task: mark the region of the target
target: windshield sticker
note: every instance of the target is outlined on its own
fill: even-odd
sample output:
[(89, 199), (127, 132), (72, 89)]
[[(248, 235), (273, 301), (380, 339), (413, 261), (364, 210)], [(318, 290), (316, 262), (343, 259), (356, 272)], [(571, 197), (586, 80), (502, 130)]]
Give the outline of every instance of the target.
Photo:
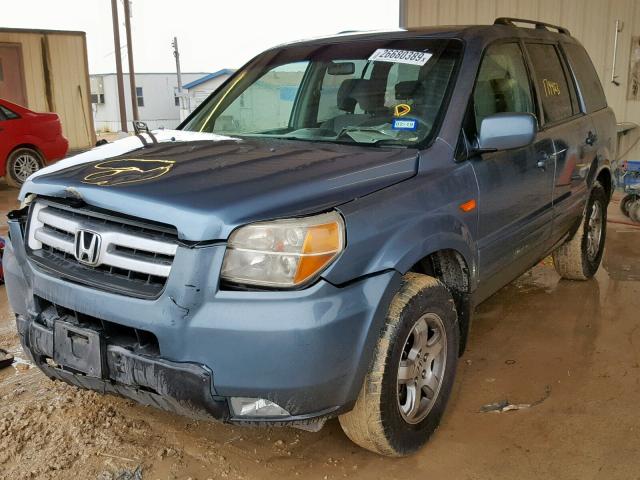
[(410, 105), (406, 104), (399, 104), (394, 107), (394, 116), (399, 117), (401, 117), (407, 115), (411, 110), (411, 109)]
[(428, 60), (432, 57), (432, 53), (405, 50), (383, 49), (378, 49), (367, 59), (370, 61), (378, 61), (416, 65), (422, 66), (426, 64)]
[(417, 129), (418, 123), (416, 119), (408, 118), (394, 118), (392, 124), (392, 129), (397, 130), (410, 130), (412, 131)]

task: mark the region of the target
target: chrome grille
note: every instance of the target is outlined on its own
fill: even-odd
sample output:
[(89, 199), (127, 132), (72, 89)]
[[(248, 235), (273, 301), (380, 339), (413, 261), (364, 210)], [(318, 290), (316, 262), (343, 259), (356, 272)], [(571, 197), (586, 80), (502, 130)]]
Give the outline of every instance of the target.
[[(77, 209), (41, 201), (32, 206), (26, 240), (30, 257), (42, 266), (53, 270), (76, 281), (144, 297), (157, 296), (166, 283), (177, 249), (177, 236), (175, 232), (112, 215), (99, 214), (87, 209)], [(100, 241), (96, 243), (97, 257), (95, 264), (88, 265), (78, 254), (78, 234), (83, 231), (99, 236)]]

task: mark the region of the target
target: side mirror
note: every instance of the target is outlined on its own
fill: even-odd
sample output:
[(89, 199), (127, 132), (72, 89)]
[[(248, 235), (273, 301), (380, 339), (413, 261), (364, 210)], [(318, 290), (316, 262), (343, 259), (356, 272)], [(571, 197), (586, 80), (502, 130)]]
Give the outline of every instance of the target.
[(524, 147), (532, 143), (535, 138), (537, 131), (537, 120), (535, 116), (529, 113), (497, 113), (484, 118), (481, 123), (480, 128), (478, 146), (479, 150), (486, 151), (494, 151), (514, 149)]

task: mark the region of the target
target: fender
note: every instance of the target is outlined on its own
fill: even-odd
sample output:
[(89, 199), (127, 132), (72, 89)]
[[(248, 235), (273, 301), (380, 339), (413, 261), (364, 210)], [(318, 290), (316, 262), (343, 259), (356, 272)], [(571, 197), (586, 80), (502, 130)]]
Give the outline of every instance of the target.
[(391, 269), (403, 274), (426, 256), (439, 250), (455, 250), (463, 257), (469, 270), (471, 291), (475, 289), (477, 282), (477, 250), (474, 239), (478, 220), (477, 211), (465, 213), (460, 210), (460, 205), (472, 198), (477, 198), (477, 186), (473, 172), (468, 163), (456, 164), (450, 160), (446, 163), (434, 161), (436, 172), (431, 171), (338, 207), (346, 221), (347, 247), (339, 260), (326, 271), (323, 277), (334, 284), (342, 284), (363, 276)]

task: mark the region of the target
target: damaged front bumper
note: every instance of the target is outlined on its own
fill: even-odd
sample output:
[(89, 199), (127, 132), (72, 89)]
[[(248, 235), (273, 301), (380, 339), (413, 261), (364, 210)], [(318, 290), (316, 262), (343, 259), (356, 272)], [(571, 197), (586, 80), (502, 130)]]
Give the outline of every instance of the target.
[[(233, 291), (220, 289), (218, 275), (224, 255), (225, 245), (210, 245), (198, 248), (179, 247), (164, 291), (157, 299), (142, 299), (100, 290), (59, 278), (40, 269), (27, 258), (20, 223), (15, 219), (9, 221), (10, 234), (3, 261), (9, 301), (16, 315), (21, 341), (35, 364), (49, 376), (84, 388), (122, 395), (142, 403), (196, 418), (213, 418), (234, 423), (290, 424), (304, 427), (349, 410), (356, 399), (376, 344), (388, 305), (400, 282), (399, 273), (391, 271), (372, 276), (338, 287), (321, 280), (307, 289), (296, 291)], [(282, 408), (288, 414), (271, 417), (244, 417), (233, 412), (232, 399), (260, 399)], [(78, 336), (78, 341), (65, 340), (69, 345), (60, 347), (63, 338)], [(100, 351), (87, 357), (83, 351)]]
[[(36, 365), (50, 378), (60, 380), (84, 388), (106, 393), (118, 394), (132, 399), (144, 405), (154, 406), (183, 415), (199, 418), (211, 417), (223, 420), (230, 418), (226, 400), (212, 393), (212, 372), (205, 367), (187, 363), (180, 363), (138, 354), (122, 346), (105, 344), (98, 359), (101, 368), (97, 375), (87, 375), (69, 367), (65, 368), (57, 364), (54, 359), (57, 355), (54, 346), (54, 337), (55, 325), (60, 322), (66, 323), (67, 318), (51, 316), (44, 321), (50, 325), (45, 325), (33, 318), (30, 319), (17, 315), (17, 326), (22, 345), (32, 361)], [(84, 362), (89, 370), (89, 358), (83, 357)]]

